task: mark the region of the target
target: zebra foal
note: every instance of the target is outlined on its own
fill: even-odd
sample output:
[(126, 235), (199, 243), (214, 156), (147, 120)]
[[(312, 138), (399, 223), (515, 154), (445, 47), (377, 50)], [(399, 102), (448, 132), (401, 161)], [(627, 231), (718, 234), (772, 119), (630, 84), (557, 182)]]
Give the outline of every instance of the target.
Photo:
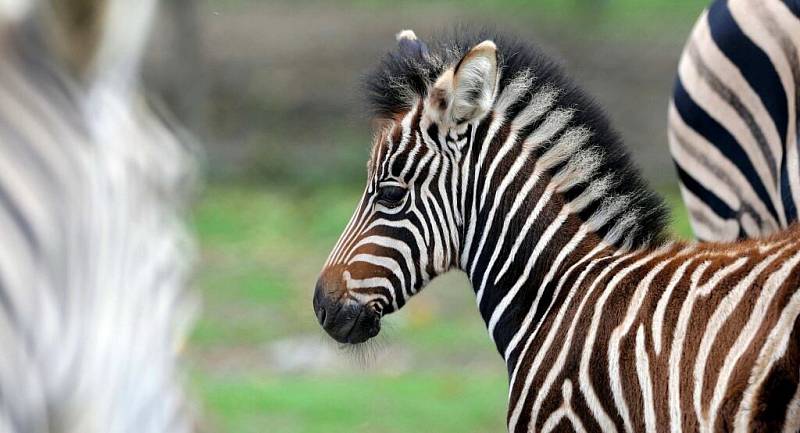
[(508, 431), (515, 432), (797, 431), (800, 426), (800, 340), (796, 326), (800, 311), (800, 229), (793, 229), (770, 239), (732, 244), (692, 245), (668, 240), (665, 207), (640, 177), (602, 111), (536, 48), (496, 33), (458, 34), (427, 46), (410, 31), (398, 33), (398, 45), (367, 78), (366, 87), (379, 127), (368, 163), (368, 181), (360, 203), (325, 264), (316, 286), (312, 304), (320, 324), (337, 342), (360, 343), (379, 333), (381, 317), (400, 308), (434, 277), (454, 267), (465, 272), (473, 285), (479, 310), (494, 343), (507, 364), (509, 379)]

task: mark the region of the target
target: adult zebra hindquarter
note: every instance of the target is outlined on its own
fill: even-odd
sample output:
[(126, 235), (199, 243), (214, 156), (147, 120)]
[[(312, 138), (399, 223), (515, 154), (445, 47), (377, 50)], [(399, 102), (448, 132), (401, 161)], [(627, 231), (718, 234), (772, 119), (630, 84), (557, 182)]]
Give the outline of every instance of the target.
[(800, 59), (797, 52), (800, 47), (800, 3), (793, 1), (767, 0), (716, 0), (699, 18), (684, 49), (669, 109), (669, 143), (681, 184), (681, 188), (695, 235), (702, 240), (731, 240), (764, 236), (775, 232), (797, 221), (797, 210), (800, 205), (800, 156), (798, 152), (797, 109), (800, 98)]
[(668, 240), (663, 203), (643, 182), (602, 111), (536, 48), (498, 34), (457, 35), (428, 46), (407, 30), (398, 35), (399, 44), (367, 79), (366, 86), (379, 125), (368, 166), (368, 182), (357, 209), (327, 261), (316, 286), (313, 305), (321, 326), (337, 341), (357, 344), (379, 333), (381, 317), (400, 308), (431, 279), (454, 267), (466, 272), (476, 293), (479, 311), (507, 367), (510, 381), (508, 423), (509, 431), (796, 431), (800, 425), (798, 344), (800, 229), (793, 229), (771, 239), (730, 244), (692, 245)]

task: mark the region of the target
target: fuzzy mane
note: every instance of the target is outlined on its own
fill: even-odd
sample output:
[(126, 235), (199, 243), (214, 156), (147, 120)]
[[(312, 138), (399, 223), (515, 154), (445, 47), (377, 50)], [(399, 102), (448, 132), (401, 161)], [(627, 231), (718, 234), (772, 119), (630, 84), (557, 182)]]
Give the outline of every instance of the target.
[[(661, 198), (650, 190), (637, 168), (633, 165), (618, 133), (612, 128), (605, 112), (567, 76), (560, 65), (534, 45), (506, 35), (489, 30), (474, 32), (456, 30), (433, 40), (428, 46), (421, 41), (403, 42), (386, 55), (376, 68), (366, 75), (363, 86), (373, 115), (378, 119), (389, 119), (406, 112), (418, 101), (427, 95), (428, 90), (443, 71), (458, 62), (472, 47), (485, 40), (492, 40), (497, 46), (501, 78), (497, 92), (499, 96), (514, 78), (525, 73), (532, 77), (537, 88), (546, 84), (559, 90), (559, 95), (551, 109), (568, 108), (575, 110), (571, 124), (587, 126), (592, 132), (592, 137), (584, 147), (596, 147), (603, 150), (603, 161), (590, 179), (581, 183), (585, 185), (608, 174), (613, 174), (618, 181), (615, 187), (608, 191), (609, 196), (624, 195), (630, 198), (630, 208), (639, 210), (632, 247), (660, 245), (668, 239), (667, 230), (668, 212)], [(585, 212), (591, 214), (597, 207), (591, 207)]]

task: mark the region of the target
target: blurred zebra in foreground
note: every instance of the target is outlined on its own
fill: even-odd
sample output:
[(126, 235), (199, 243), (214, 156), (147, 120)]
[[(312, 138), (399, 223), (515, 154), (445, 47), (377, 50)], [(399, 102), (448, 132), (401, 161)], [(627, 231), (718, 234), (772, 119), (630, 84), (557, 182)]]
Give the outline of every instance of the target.
[(177, 358), (196, 304), (184, 289), (194, 246), (181, 221), (185, 199), (193, 184), (194, 170), (191, 148), (173, 125), (150, 110), (141, 95), (139, 77), (143, 48), (156, 7), (155, 0), (59, 0), (36, 2), (20, 0), (0, 2), (0, 355), (0, 432), (31, 433), (186, 432), (192, 427), (177, 368)]
[(646, 185), (602, 111), (555, 64), (534, 47), (496, 33), (458, 34), (426, 46), (410, 30), (399, 34), (399, 47), (388, 55), (366, 82), (377, 126), (364, 193), (352, 217), (325, 264), (314, 290), (313, 305), (319, 324), (338, 342), (356, 344), (378, 335), (382, 317), (401, 308), (433, 278), (453, 268), (467, 273), (489, 335), (505, 361), (509, 377), (508, 431), (516, 432), (798, 432), (800, 425), (800, 231), (796, 228), (766, 240), (711, 244), (670, 242), (663, 203)]
[(800, 78), (800, 3), (795, 1), (763, 0), (717, 0), (699, 18), (682, 55), (672, 101), (669, 108), (669, 137), (670, 147), (678, 172), (683, 196), (695, 234), (700, 240), (727, 240), (756, 237), (772, 233), (796, 221), (800, 197), (800, 158), (797, 126)]

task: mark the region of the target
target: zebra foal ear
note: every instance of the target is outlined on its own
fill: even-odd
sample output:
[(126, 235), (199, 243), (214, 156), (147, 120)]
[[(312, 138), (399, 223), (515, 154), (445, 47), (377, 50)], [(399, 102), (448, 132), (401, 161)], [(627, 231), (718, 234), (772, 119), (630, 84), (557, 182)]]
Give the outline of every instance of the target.
[(396, 36), (401, 55), (410, 58), (422, 58), (428, 54), (428, 49), (426, 44), (422, 40), (418, 39), (413, 30), (401, 30)]
[(439, 110), (443, 120), (447, 120), (457, 123), (477, 120), (489, 111), (493, 102), (497, 85), (498, 72), (497, 47), (492, 41), (486, 40), (471, 48), (454, 67), (447, 70), (438, 78), (430, 94), (429, 106)]

